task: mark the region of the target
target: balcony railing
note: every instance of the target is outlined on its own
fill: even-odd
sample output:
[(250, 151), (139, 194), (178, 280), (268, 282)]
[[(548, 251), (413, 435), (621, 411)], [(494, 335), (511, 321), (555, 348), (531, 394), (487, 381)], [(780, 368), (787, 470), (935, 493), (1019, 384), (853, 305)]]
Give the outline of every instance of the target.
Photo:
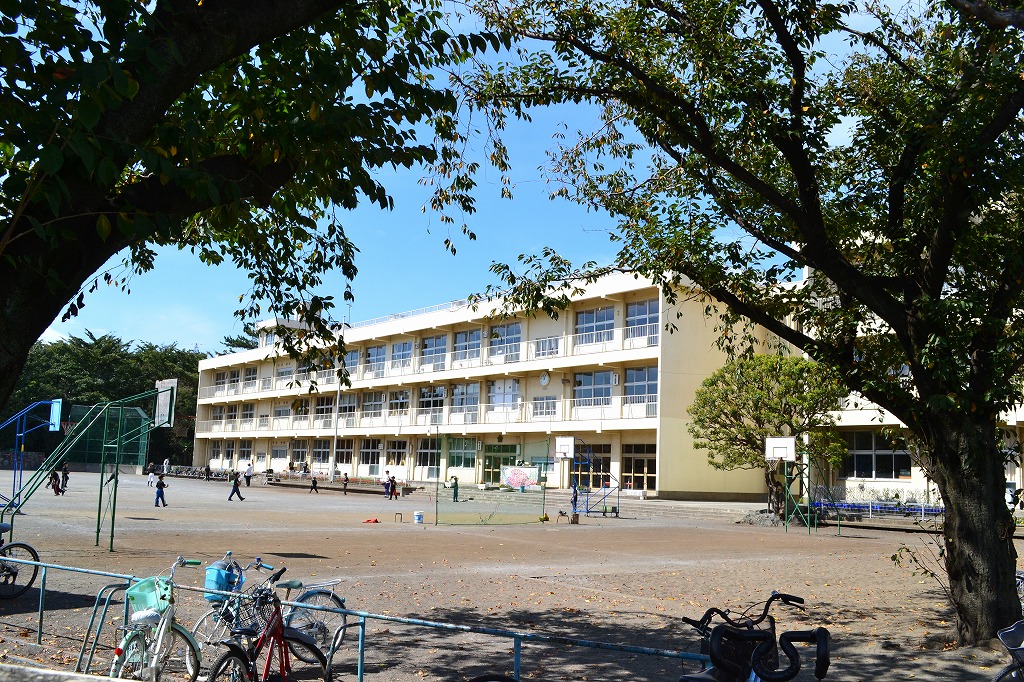
[[(532, 360), (579, 356), (618, 350), (631, 350), (657, 346), (660, 341), (660, 324), (652, 323), (570, 335), (543, 337), (524, 341), (459, 349), (431, 355), (362, 364), (350, 370), (350, 379), (354, 381), (371, 381), (379, 379), (400, 378), (453, 369), (459, 370), (508, 364)], [(338, 379), (336, 370), (323, 370), (316, 372), (295, 373), (291, 375), (202, 387), (199, 391), (199, 398), (225, 397), (291, 389), (308, 385), (314, 380), (318, 386), (335, 386)]]
[[(413, 409), (392, 414), (384, 410), (378, 410), (341, 414), (338, 430), (358, 428), (362, 430), (378, 428), (387, 429), (411, 427), (458, 426), (481, 424), (517, 424), (596, 420), (630, 420), (656, 418), (658, 414), (657, 395), (640, 395), (533, 402), (520, 401), (512, 403), (479, 405), (475, 410), (440, 408)], [(237, 433), (260, 432), (288, 434), (303, 431), (334, 433), (334, 415), (314, 414), (235, 419), (218, 419), (197, 421), (197, 433)]]

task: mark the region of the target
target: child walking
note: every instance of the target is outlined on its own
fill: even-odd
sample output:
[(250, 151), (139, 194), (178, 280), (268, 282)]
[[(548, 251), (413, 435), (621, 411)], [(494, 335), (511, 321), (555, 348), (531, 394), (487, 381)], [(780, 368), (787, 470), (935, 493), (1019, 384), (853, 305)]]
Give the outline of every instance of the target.
[(164, 490), (170, 485), (164, 481), (164, 475), (160, 474), (158, 477), (155, 485), (156, 491), (155, 506), (158, 507), (162, 504), (164, 507), (168, 506), (166, 502)]
[(241, 495), (239, 486), (240, 484), (240, 473), (236, 471), (232, 476), (231, 481), (232, 485), (231, 492), (228, 498), (228, 501), (231, 501), (234, 496), (237, 495), (240, 501), (244, 501), (245, 498)]

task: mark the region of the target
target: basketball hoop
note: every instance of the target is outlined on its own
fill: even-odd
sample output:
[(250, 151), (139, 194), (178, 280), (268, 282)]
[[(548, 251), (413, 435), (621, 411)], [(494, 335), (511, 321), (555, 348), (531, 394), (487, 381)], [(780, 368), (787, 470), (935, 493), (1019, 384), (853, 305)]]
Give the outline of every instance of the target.
[(784, 460), (780, 459), (766, 459), (766, 468), (769, 473), (776, 474), (778, 471), (780, 462)]

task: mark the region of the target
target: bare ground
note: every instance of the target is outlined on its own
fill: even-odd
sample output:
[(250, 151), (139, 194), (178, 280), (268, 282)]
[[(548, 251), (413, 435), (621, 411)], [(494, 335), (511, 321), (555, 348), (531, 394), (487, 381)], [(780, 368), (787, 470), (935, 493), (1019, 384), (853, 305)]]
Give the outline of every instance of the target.
[[(349, 608), (370, 613), (555, 635), (656, 648), (694, 650), (694, 638), (680, 616), (698, 617), (709, 605), (738, 609), (762, 600), (774, 589), (806, 598), (806, 613), (778, 611), (780, 630), (825, 625), (833, 634), (833, 661), (828, 680), (990, 680), (1009, 659), (1004, 650), (955, 648), (952, 614), (936, 581), (895, 566), (891, 558), (902, 543), (926, 553), (924, 536), (882, 531), (823, 529), (811, 536), (803, 529), (767, 528), (648, 515), (636, 504), (630, 518), (583, 518), (581, 524), (552, 523), (517, 526), (432, 526), (433, 499), (424, 491), (390, 503), (377, 496), (260, 487), (243, 488), (245, 502), (227, 501), (228, 484), (171, 479), (167, 508), (156, 508), (144, 476), (123, 477), (118, 493), (113, 551), (109, 551), (111, 510), (107, 507), (97, 547), (98, 476), (74, 473), (66, 497), (39, 491), (16, 520), (14, 539), (34, 544), (44, 562), (142, 576), (166, 570), (177, 554), (211, 563), (230, 548), (241, 561), (260, 554), (268, 563), (288, 565), (287, 577), (311, 580), (338, 577)], [(368, 681), (462, 680), (485, 671), (511, 671), (512, 641), (373, 620), (367, 628), (366, 671)], [(0, 661), (73, 670), (97, 592), (110, 579), (50, 569), (48, 573), (42, 647), (35, 646), (38, 590), (0, 604)], [(523, 649), (523, 678), (551, 680), (676, 680), (680, 664), (672, 660), (565, 646), (527, 643)], [(189, 625), (206, 606), (198, 593), (183, 593), (177, 613)], [(106, 624), (92, 672), (105, 672), (114, 640), (113, 622)], [(341, 678), (354, 679), (355, 642), (349, 641), (339, 655)], [(180, 584), (202, 586), (203, 571), (178, 569)], [(11, 489), (10, 472), (0, 472), (0, 490)], [(413, 511), (425, 510), (427, 524), (412, 524)], [(798, 679), (814, 679), (806, 669)]]

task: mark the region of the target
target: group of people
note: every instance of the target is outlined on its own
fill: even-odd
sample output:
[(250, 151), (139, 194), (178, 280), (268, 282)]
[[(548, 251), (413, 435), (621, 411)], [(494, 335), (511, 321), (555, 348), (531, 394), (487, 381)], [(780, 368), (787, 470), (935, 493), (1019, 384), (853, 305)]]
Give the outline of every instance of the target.
[(389, 471), (385, 471), (385, 474), (382, 480), (385, 497), (388, 499), (398, 499), (397, 484), (396, 477), (392, 475), (391, 476)]
[(57, 496), (63, 495), (66, 493), (69, 476), (69, 467), (65, 461), (59, 475), (56, 469), (51, 470), (47, 487), (51, 488)]

